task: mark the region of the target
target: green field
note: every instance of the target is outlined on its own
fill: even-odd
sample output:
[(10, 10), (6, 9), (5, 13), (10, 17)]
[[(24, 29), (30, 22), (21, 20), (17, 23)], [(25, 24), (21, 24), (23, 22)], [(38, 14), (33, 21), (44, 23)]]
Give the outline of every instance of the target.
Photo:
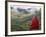
[[(22, 17), (24, 18), (18, 18), (21, 16), (17, 17), (15, 14), (15, 16), (11, 16), (11, 31), (28, 31), (29, 29), (29, 21), (31, 21), (32, 20), (34, 15), (26, 16)], [(39, 16), (39, 29), (41, 29), (41, 13), (39, 12), (40, 13), (35, 16)]]

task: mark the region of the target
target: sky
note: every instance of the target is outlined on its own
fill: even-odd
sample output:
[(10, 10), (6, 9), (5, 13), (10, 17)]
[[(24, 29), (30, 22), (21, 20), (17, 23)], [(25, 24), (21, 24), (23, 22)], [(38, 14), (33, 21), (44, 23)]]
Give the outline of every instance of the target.
[[(17, 14), (21, 14), (20, 13), (17, 9), (17, 8), (24, 9), (25, 9), (32, 14), (35, 14), (35, 10), (39, 11), (40, 7), (36, 6), (28, 6), (16, 5), (11, 5), (11, 7), (13, 7), (12, 11), (16, 12)], [(30, 10), (27, 9), (31, 8), (30, 9)], [(23, 13), (22, 11), (21, 13)]]

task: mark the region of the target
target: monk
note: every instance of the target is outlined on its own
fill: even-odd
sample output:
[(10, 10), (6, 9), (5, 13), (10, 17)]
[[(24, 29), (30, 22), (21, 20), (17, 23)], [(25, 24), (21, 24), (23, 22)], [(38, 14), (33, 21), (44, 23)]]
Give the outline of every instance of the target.
[(28, 30), (38, 30), (39, 28), (39, 21), (37, 16), (35, 16), (32, 20), (32, 22), (30, 26), (30, 29)]

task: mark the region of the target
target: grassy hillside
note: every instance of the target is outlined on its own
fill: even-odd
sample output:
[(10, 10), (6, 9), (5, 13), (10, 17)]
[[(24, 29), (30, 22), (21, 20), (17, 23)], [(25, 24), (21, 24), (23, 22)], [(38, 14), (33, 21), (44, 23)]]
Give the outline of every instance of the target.
[[(18, 16), (15, 12), (12, 12), (11, 15), (11, 31), (25, 31), (29, 30), (29, 23), (33, 18), (34, 15), (28, 14), (21, 14), (23, 15), (19, 14)], [(41, 29), (41, 14), (39, 10), (39, 14), (35, 15), (39, 17), (39, 29)]]

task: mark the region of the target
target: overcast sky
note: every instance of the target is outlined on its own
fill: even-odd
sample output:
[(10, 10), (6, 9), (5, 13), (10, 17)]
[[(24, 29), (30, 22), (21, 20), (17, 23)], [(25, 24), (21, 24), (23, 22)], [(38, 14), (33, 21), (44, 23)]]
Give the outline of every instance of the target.
[[(16, 9), (18, 8), (25, 9), (29, 12), (33, 14), (35, 14), (35, 10), (39, 11), (40, 7), (34, 6), (19, 6), (13, 5), (10, 7), (13, 7), (12, 11), (13, 11), (19, 14), (18, 10)], [(27, 9), (30, 8), (30, 10)]]

